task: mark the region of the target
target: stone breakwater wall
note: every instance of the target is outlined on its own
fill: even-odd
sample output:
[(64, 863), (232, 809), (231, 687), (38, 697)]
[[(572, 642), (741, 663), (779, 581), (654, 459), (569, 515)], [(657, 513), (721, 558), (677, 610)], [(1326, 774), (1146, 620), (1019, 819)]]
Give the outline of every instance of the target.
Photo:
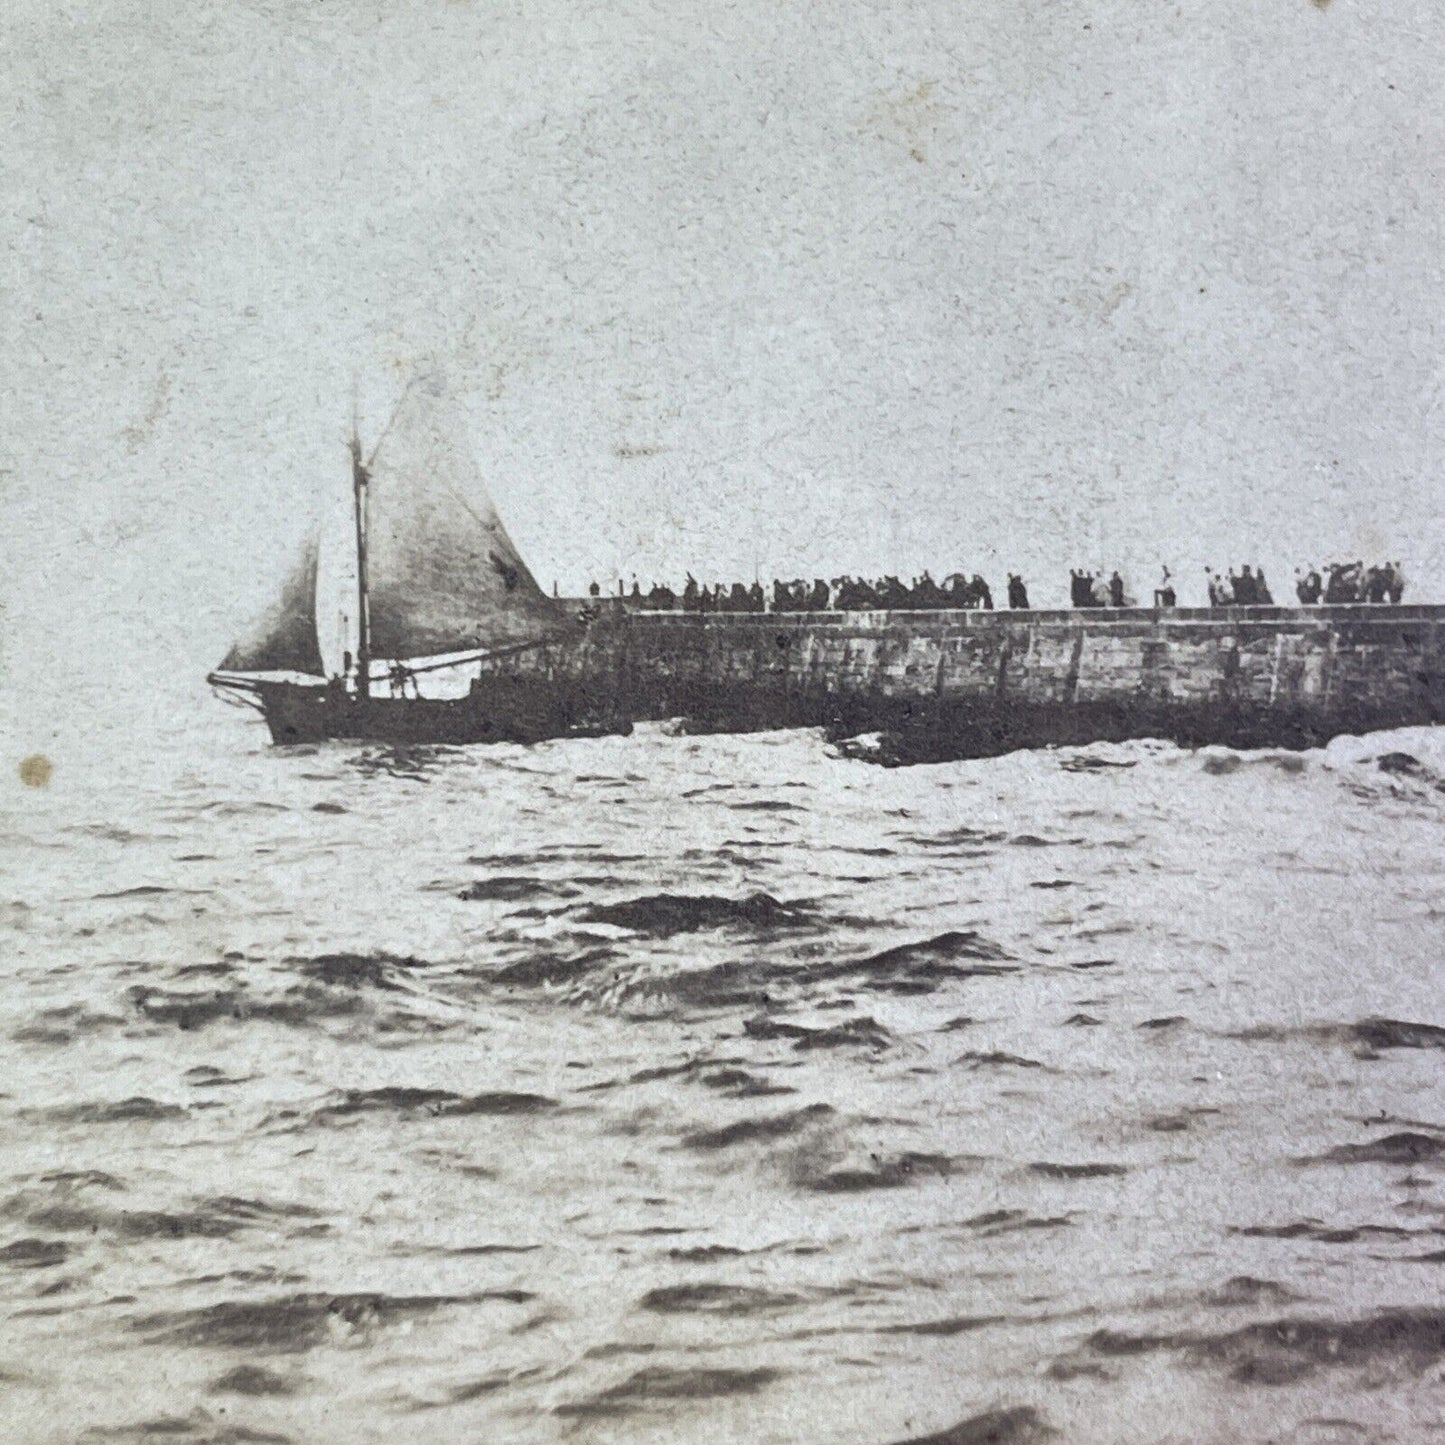
[(1308, 746), (1341, 732), (1445, 721), (1445, 607), (1407, 606), (1153, 610), (850, 612), (758, 614), (646, 613), (608, 603), (578, 638), (497, 662), (497, 668), (596, 701), (610, 698), (636, 719), (685, 716), (701, 727), (731, 730), (790, 725), (825, 725), (837, 732), (903, 729), (962, 756), (1048, 743), (1154, 735), (1186, 742)]

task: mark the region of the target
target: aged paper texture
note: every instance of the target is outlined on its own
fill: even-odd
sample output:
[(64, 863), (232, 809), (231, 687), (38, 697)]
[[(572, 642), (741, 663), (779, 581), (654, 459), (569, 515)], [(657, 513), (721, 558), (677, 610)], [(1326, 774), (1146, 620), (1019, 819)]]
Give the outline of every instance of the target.
[(1437, 1440), (1445, 1426), (1445, 1006), (1440, 1002), (1444, 783), (1445, 14), (1436, 0), (1146, 4), (1136, 0), (652, 3), (647, 0), (9, 0), (0, 19), (3, 102), (0, 760), (0, 1441), (809, 1445), (1326, 1445)]

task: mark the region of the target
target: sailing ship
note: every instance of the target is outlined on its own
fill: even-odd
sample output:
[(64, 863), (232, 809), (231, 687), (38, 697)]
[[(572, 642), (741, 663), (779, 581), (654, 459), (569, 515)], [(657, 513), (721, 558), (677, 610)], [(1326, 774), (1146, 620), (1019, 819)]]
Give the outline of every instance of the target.
[[(306, 535), (275, 605), (232, 648), (207, 681), (224, 695), (260, 710), (277, 744), (311, 743), (331, 739), (417, 743), (535, 742), (551, 738), (629, 732), (630, 720), (592, 690), (495, 670), (496, 661), (570, 640), (583, 624), (563, 603), (544, 594), (507, 533), (465, 441), (465, 429), (440, 379), (424, 376), (410, 383), (371, 457), (365, 457), (354, 426), (350, 446), (356, 616), (339, 669), (327, 677), (318, 632), (319, 528)], [(476, 668), (468, 690), (461, 696), (424, 696), (417, 677)]]
[(891, 740), (879, 760), (915, 761), (986, 756), (1022, 748), (1144, 737), (1235, 746), (1316, 747), (1335, 734), (1445, 721), (1445, 608), (1429, 606), (1139, 607), (1054, 611), (902, 610), (735, 613), (637, 610), (622, 599), (563, 602), (543, 594), (504, 528), (465, 441), (465, 429), (438, 381), (413, 381), (369, 459), (353, 432), (347, 551), (355, 570), (341, 665), (327, 678), (317, 628), (318, 538), (307, 537), (273, 610), (231, 650), (210, 682), (262, 711), (277, 744), (343, 739), (400, 743), (530, 742), (630, 731), (634, 721), (678, 720), (689, 732), (820, 726), (837, 740), (875, 732)]

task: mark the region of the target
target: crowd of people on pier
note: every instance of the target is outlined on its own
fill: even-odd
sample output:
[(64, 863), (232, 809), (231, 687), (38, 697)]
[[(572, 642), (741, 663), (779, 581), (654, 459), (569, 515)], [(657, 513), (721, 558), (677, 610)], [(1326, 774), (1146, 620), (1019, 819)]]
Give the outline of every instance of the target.
[[(628, 592), (619, 584), (618, 596), (636, 609), (696, 612), (775, 612), (897, 610), (993, 609), (993, 592), (980, 574), (953, 573), (938, 583), (927, 570), (907, 584), (894, 575), (872, 580), (845, 575), (830, 579), (776, 579), (766, 591), (760, 582), (702, 585), (690, 573), (680, 594), (665, 584), (654, 584), (645, 594), (635, 578)], [(1008, 575), (1008, 605), (1012, 608), (1028, 608), (1027, 588), (1018, 575)], [(601, 588), (594, 582), (589, 589), (591, 597), (600, 599)]]
[(1115, 570), (1106, 578), (1102, 570), (1094, 572), (1076, 568), (1071, 570), (1070, 589), (1070, 605), (1075, 608), (1083, 608), (1131, 605), (1132, 599), (1128, 596), (1125, 584), (1119, 572)]
[(1209, 603), (1210, 607), (1241, 606), (1275, 606), (1263, 569), (1244, 564), (1237, 574), (1232, 568), (1226, 575), (1205, 567)]
[[(775, 579), (767, 589), (761, 582), (705, 585), (689, 574), (680, 592), (656, 582), (645, 593), (634, 576), (629, 591), (619, 580), (616, 599), (637, 610), (736, 613), (952, 609), (993, 610), (993, 592), (980, 574), (951, 573), (939, 583), (926, 571), (908, 583), (893, 575), (871, 580), (845, 575), (830, 579)], [(1372, 566), (1359, 561), (1296, 569), (1295, 590), (1300, 604), (1400, 603), (1405, 582), (1399, 561)], [(1261, 566), (1246, 564), (1226, 572), (1204, 568), (1209, 607), (1266, 607), (1277, 605)], [(1073, 568), (1070, 577), (1070, 605), (1075, 608), (1117, 608), (1146, 605), (1130, 593), (1119, 570)], [(1169, 609), (1177, 606), (1177, 593), (1167, 565), (1152, 593), (1152, 607)], [(1021, 575), (1010, 573), (1007, 580), (1007, 608), (1021, 610), (1030, 608), (1028, 589)], [(599, 604), (603, 593), (595, 581), (589, 588), (590, 598)]]
[(1324, 569), (1325, 577), (1313, 566), (1296, 570), (1296, 593), (1301, 605), (1313, 605), (1323, 603), (1327, 605), (1357, 603), (1398, 605), (1402, 600), (1405, 583), (1400, 563), (1396, 561), (1371, 566), (1367, 569), (1361, 560), (1349, 564), (1339, 563), (1330, 564)]

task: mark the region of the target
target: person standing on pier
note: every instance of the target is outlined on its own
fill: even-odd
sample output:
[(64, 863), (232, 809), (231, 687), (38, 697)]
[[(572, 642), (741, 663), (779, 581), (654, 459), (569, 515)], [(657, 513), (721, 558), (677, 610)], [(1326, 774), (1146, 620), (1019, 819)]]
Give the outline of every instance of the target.
[(1329, 578), (1325, 588), (1323, 601), (1327, 604), (1350, 604), (1362, 601), (1361, 592), (1364, 569), (1363, 561), (1350, 564), (1331, 563), (1328, 568)]
[(1026, 610), (1030, 607), (1026, 587), (1020, 575), (1016, 574), (1009, 574), (1008, 581), (1008, 600), (1010, 608), (1016, 610)]
[(1106, 599), (1101, 590), (1103, 586), (1102, 574), (1097, 575), (1078, 569), (1071, 573), (1071, 589), (1072, 605), (1077, 608), (1088, 608), (1106, 605)]
[(1123, 580), (1116, 568), (1109, 579), (1108, 586), (1110, 606), (1122, 608), (1125, 604), (1125, 588)]
[(1206, 574), (1210, 607), (1226, 607), (1234, 604), (1235, 600), (1234, 592), (1227, 581), (1217, 573), (1206, 566)]

